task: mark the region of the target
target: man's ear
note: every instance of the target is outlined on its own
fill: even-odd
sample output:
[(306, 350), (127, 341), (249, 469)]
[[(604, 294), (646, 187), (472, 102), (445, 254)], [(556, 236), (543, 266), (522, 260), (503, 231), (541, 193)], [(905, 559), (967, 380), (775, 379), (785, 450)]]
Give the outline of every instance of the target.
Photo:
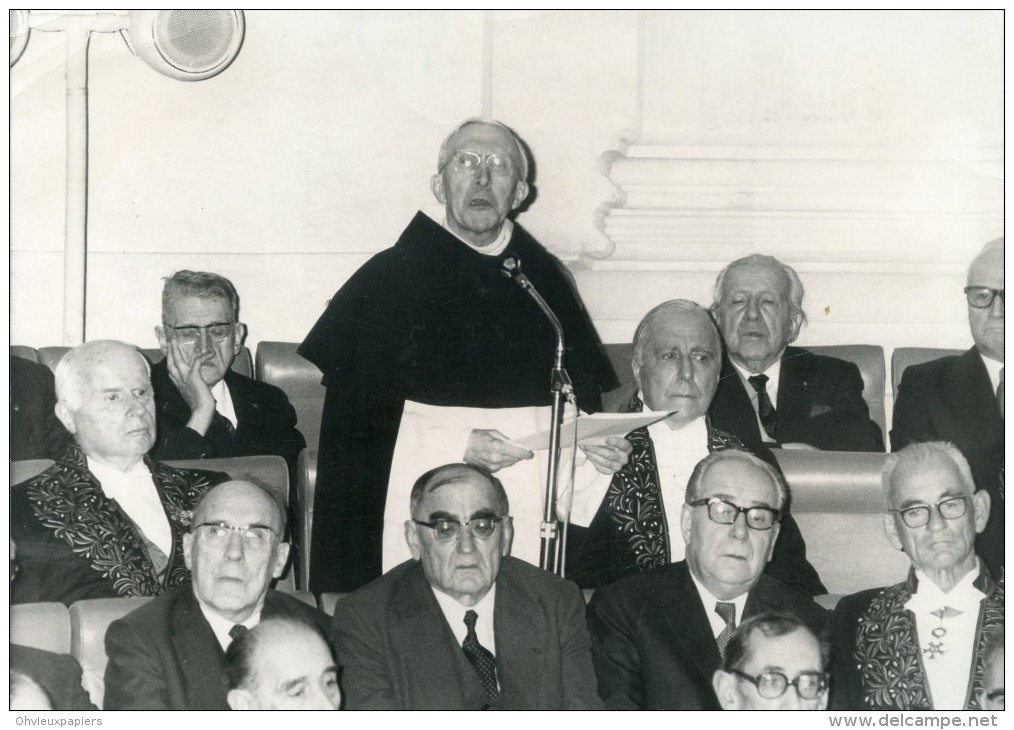
[(435, 173), (430, 180), (430, 188), (435, 198), (442, 204), (447, 204), (444, 183), (441, 173)]
[(631, 367), (635, 384), (638, 390), (643, 392), (641, 385), (641, 377), (640, 379), (641, 366), (640, 359), (636, 356), (632, 358)]
[(688, 504), (684, 503), (682, 506), (680, 521), (681, 532), (685, 543), (689, 545), (692, 533), (692, 507)]
[(236, 322), (233, 340), (233, 357), (238, 356), (241, 350), (247, 334), (247, 328), (245, 324)]
[(508, 556), (511, 550), (514, 533), (513, 532), (513, 523), (511, 515), (503, 518), (502, 527), (504, 535), (501, 551), (503, 556)]
[(788, 339), (788, 343), (790, 344), (796, 340), (799, 334), (803, 320), (802, 312), (798, 311), (795, 311), (790, 314), (790, 327)]
[(154, 331), (156, 337), (160, 348), (163, 354), (168, 357), (169, 345), (167, 337), (163, 326), (155, 326)]
[(734, 710), (739, 709), (739, 696), (736, 690), (736, 676), (719, 669), (715, 671), (712, 680), (712, 685), (720, 705), (723, 710)]
[(192, 548), (194, 537), (193, 532), (183, 533), (182, 540), (183, 551), (185, 566), (189, 572), (192, 570)]
[(283, 542), (279, 544), (275, 560), (275, 564), (272, 573), (272, 578), (276, 579), (280, 577), (286, 566), (288, 560), (290, 549), (290, 544), (286, 542)]
[(899, 550), (903, 550), (903, 545), (899, 535), (893, 513), (886, 513), (882, 515), (882, 524), (888, 540), (895, 549)]
[(519, 181), (515, 188), (512, 200), (511, 210), (517, 209), (524, 201), (528, 196), (530, 190), (529, 185), (526, 181)]
[(973, 503), (975, 515), (975, 530), (977, 534), (982, 532), (985, 528), (989, 515), (991, 503), (991, 496), (984, 490), (978, 490), (973, 496)]
[(772, 527), (773, 536), (767, 558), (767, 562), (770, 562), (772, 560), (777, 540), (780, 530), (780, 523), (775, 523)]
[(74, 413), (64, 401), (58, 401), (54, 407), (55, 414), (60, 421), (69, 433), (76, 434), (76, 426), (74, 420)]
[(421, 556), (421, 548), (419, 535), (418, 533), (419, 527), (410, 519), (405, 521), (405, 537), (413, 559), (420, 560)]
[(227, 703), (232, 710), (258, 710), (259, 706), (253, 696), (249, 691), (241, 689), (232, 689), (227, 694)]

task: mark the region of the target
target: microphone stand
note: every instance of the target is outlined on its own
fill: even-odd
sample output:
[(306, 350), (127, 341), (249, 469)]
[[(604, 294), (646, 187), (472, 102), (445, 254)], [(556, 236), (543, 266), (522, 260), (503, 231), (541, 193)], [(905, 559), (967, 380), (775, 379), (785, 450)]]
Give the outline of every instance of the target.
[(549, 455), (543, 517), (540, 529), (540, 568), (562, 576), (564, 566), (562, 550), (563, 542), (560, 538), (559, 523), (556, 518), (556, 502), (558, 491), (561, 434), (563, 415), (563, 400), (573, 400), (573, 385), (564, 365), (564, 335), (562, 326), (555, 314), (527, 277), (521, 272), (521, 262), (512, 256), (504, 260), (502, 273), (516, 282), (536, 303), (552, 325), (556, 335), (556, 348), (554, 362), (551, 373), (551, 384), (552, 404)]

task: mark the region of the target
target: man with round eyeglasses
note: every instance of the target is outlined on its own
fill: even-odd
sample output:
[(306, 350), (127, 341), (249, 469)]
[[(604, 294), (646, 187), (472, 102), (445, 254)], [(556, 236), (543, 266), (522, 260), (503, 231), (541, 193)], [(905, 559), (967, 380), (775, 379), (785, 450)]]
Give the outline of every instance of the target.
[(162, 295), (162, 324), (154, 329), (165, 358), (151, 368), (155, 395), (158, 437), (152, 452), (159, 459), (191, 459), (259, 455), (279, 455), (285, 458), (294, 479), (297, 457), (306, 444), (296, 425), (296, 414), (286, 395), (278, 388), (238, 373), (231, 368), (246, 337), (246, 325), (239, 321), (239, 295), (228, 278), (210, 272), (182, 270), (166, 277)]
[(455, 709), (599, 709), (582, 596), (575, 585), (510, 556), (513, 526), (507, 495), (500, 481), (483, 467), (459, 463), (431, 469), (416, 480), (410, 496), (411, 517), (403, 527), (413, 557), (336, 604), (331, 632), (343, 670), (343, 689), (348, 709), (446, 710)]
[[(617, 385), (595, 330), (563, 265), (512, 218), (531, 196), (531, 164), (525, 147), (510, 128), (492, 119), (469, 119), (456, 126), (442, 143), (429, 187), (440, 208), (418, 212), (393, 246), (375, 255), (341, 286), (299, 348), (299, 353), (321, 369), (327, 392), (323, 409), (316, 481), (310, 585), (314, 591), (352, 591), (408, 558), (401, 532), (408, 501), (406, 490), (420, 471), (453, 461), (473, 463), (497, 473), (511, 491), (516, 531), (514, 555), (537, 564), (542, 505), (539, 488), (546, 473), (532, 452), (508, 441), (546, 428), (535, 419), (551, 403), (550, 378), (557, 343), (553, 328), (536, 303), (503, 273), (506, 259), (514, 259), (560, 319), (566, 338), (566, 363), (579, 407), (586, 412), (601, 411), (601, 393)], [(607, 452), (600, 467), (614, 473), (627, 460), (620, 450)]]
[(1004, 583), (1002, 575), (995, 579), (975, 551), (975, 536), (984, 528), (990, 509), (990, 496), (983, 490), (976, 490), (967, 462), (955, 446), (940, 441), (911, 445), (888, 458), (882, 476), (888, 510), (883, 519), (887, 539), (910, 558), (913, 567), (906, 581), (884, 588), (864, 591), (842, 599), (835, 609), (833, 634), (834, 662), (831, 704), (834, 709), (867, 710), (913, 709), (918, 710), (981, 709), (984, 670), (988, 635), (1002, 629), (1004, 620)]
[(798, 616), (817, 634), (827, 622), (827, 612), (807, 597), (762, 572), (770, 559), (789, 491), (776, 469), (745, 451), (727, 449), (713, 453), (698, 463), (689, 481), (680, 520), (686, 551), (686, 560), (618, 581), (596, 591), (589, 605), (589, 626), (592, 637), (592, 654), (599, 683), (599, 692), (607, 709), (720, 710), (712, 681), (736, 627), (749, 617), (769, 611), (785, 611)]
[(224, 656), (232, 641), (267, 618), (288, 617), (317, 625), (323, 631), (327, 630), (328, 616), (291, 595), (269, 589), (272, 580), (282, 574), (290, 548), (285, 539), (285, 510), (266, 490), (248, 481), (228, 481), (209, 490), (194, 508), (191, 532), (184, 536), (184, 556), (193, 581), (141, 607), (110, 625), (105, 641), (109, 662), (106, 667), (104, 709), (229, 710)]
[(806, 624), (792, 614), (770, 612), (749, 617), (738, 627), (730, 639), (720, 668), (713, 677), (714, 688), (723, 710), (825, 710), (828, 702), (828, 676), (826, 672), (830, 648), (814, 634)]
[(933, 441), (945, 441), (955, 444), (967, 461), (977, 488), (988, 492), (991, 500), (990, 513), (985, 528), (976, 539), (976, 551), (995, 576), (1003, 570), (1005, 525), (1003, 488), (1005, 464), (1004, 441), (1004, 238), (988, 242), (969, 267), (963, 295), (974, 346), (961, 355), (949, 356), (905, 368), (898, 388), (890, 437), (892, 451), (898, 451), (910, 444)]

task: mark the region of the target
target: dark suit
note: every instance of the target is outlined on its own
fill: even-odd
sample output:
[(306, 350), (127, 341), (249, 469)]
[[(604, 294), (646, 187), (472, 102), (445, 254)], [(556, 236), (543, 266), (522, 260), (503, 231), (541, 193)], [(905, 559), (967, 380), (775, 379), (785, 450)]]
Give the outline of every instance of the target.
[[(914, 615), (904, 607), (919, 584), (913, 570), (906, 581), (892, 586), (863, 591), (844, 598), (835, 607), (832, 635), (831, 710), (934, 710), (926, 677)], [(973, 584), (987, 595), (980, 604), (976, 642), (965, 702), (963, 709), (980, 710), (978, 692), (982, 689), (987, 641), (991, 633), (1004, 630), (1005, 592), (1003, 579), (994, 582), (986, 569)]]
[(576, 586), (514, 558), (505, 557), (497, 578), (494, 614), (495, 650), (500, 696), (495, 704), (489, 701), (476, 674), (452, 632), (418, 561), (407, 561), (336, 604), (332, 634), (342, 671), (342, 687), (348, 709), (448, 710), (497, 708), (504, 709), (599, 709), (582, 598)]
[[(227, 710), (227, 687), (224, 672), (224, 652), (202, 612), (189, 584), (156, 599), (111, 624), (105, 636), (106, 652), (109, 658), (105, 673), (104, 709), (143, 710)], [(265, 598), (261, 620), (277, 617), (289, 617), (315, 624), (325, 632), (327, 628), (327, 616), (290, 595), (269, 589)]]
[(53, 710), (68, 711), (97, 710), (96, 706), (92, 703), (88, 694), (82, 687), (82, 670), (77, 661), (70, 655), (53, 653), (33, 647), (10, 644), (10, 671), (16, 671), (29, 677), (45, 690), (52, 702)]
[[(864, 384), (858, 367), (853, 363), (838, 359), (814, 354), (804, 349), (789, 346), (782, 357), (776, 403), (775, 439), (779, 443), (806, 443), (823, 450), (875, 452), (885, 450), (880, 427), (870, 419), (868, 406), (862, 396)], [(718, 388), (710, 406), (709, 413), (714, 427), (733, 434), (752, 450), (764, 445), (756, 410), (738, 373), (726, 354), (723, 364)]]
[(990, 516), (985, 530), (976, 539), (976, 551), (986, 563), (993, 575), (1000, 575), (1004, 565), (1004, 522), (1002, 479), (1005, 463), (1003, 445), (1004, 422), (999, 413), (996, 397), (987, 370), (975, 347), (959, 356), (950, 356), (905, 368), (894, 408), (893, 424), (890, 436), (892, 451), (897, 451), (912, 443), (942, 440), (953, 443), (968, 460), (976, 485), (990, 494), (991, 501)]
[(230, 479), (226, 473), (173, 468), (145, 457), (171, 529), (173, 541), (164, 575), (158, 576), (142, 535), (115, 501), (109, 500), (88, 468), (85, 454), (72, 442), (59, 461), (39, 475), (11, 489), (11, 537), (16, 543), (20, 573), (11, 586), (12, 603), (59, 601), (69, 605), (76, 600), (124, 596), (154, 596), (183, 583), (189, 576), (182, 554), (182, 535), (190, 529), (192, 508), (209, 487)]
[(17, 357), (10, 356), (10, 412), (11, 424), (10, 437), (11, 449), (10, 460), (57, 459), (70, 439), (69, 434), (57, 418), (54, 411), (56, 400), (53, 374), (46, 366)]
[(272, 385), (260, 382), (230, 370), (225, 377), (236, 415), (237, 426), (232, 433), (220, 419), (214, 419), (204, 437), (187, 427), (192, 411), (169, 376), (166, 360), (153, 365), (151, 376), (155, 396), (157, 417), (157, 440), (150, 454), (157, 459), (191, 459), (259, 455), (279, 455), (285, 458), (292, 477), (299, 453), (306, 445), (303, 437), (296, 428), (296, 414), (283, 391)]
[[(703, 604), (685, 560), (650, 572), (629, 577), (596, 591), (588, 607), (588, 620), (592, 638), (592, 655), (598, 682), (598, 690), (607, 709), (720, 710), (710, 682), (720, 663), (720, 654)], [(787, 611), (796, 615), (818, 634), (828, 620), (828, 613), (808, 598), (763, 573), (747, 598), (743, 618), (769, 610)]]

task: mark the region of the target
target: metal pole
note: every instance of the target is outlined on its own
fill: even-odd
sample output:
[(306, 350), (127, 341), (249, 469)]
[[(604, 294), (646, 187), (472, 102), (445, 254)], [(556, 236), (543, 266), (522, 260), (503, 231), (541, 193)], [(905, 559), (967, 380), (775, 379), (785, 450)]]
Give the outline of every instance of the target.
[(88, 29), (68, 30), (66, 42), (66, 91), (67, 99), (65, 240), (64, 263), (64, 302), (63, 345), (74, 346), (85, 342), (86, 269), (87, 237), (88, 112), (87, 100), (88, 84), (88, 49), (91, 35)]

